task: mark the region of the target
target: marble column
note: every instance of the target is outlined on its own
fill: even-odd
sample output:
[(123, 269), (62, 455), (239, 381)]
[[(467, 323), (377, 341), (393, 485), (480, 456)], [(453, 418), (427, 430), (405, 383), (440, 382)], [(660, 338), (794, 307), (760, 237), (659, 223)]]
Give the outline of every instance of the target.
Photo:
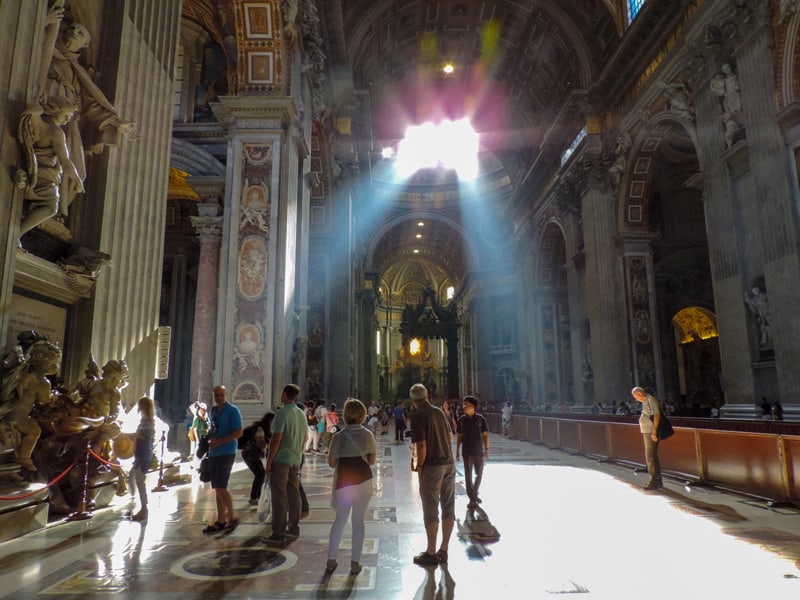
[(722, 410), (723, 416), (754, 416), (755, 390), (747, 325), (747, 312), (742, 295), (747, 286), (740, 268), (746, 261), (746, 248), (751, 248), (744, 225), (753, 216), (744, 212), (746, 208), (742, 199), (744, 185), (741, 143), (726, 152), (724, 136), (720, 120), (720, 99), (711, 92), (710, 78), (718, 72), (720, 60), (712, 56), (696, 56), (694, 65), (688, 65), (685, 72), (693, 90), (696, 113), (697, 154), (703, 170), (703, 197), (709, 257), (718, 329), (720, 333), (719, 347), (722, 372), (722, 385), (726, 403)]
[[(749, 27), (737, 26), (739, 36), (736, 57), (742, 99), (744, 123), (747, 134), (748, 156), (753, 182), (753, 193), (750, 198), (755, 218), (751, 225), (758, 224), (761, 264), (748, 265), (748, 285), (763, 277), (768, 295), (772, 324), (770, 329), (774, 363), (777, 389), (769, 389), (766, 382), (761, 382), (761, 396), (776, 394), (783, 403), (796, 403), (800, 392), (800, 371), (796, 368), (800, 355), (800, 241), (798, 215), (791, 187), (796, 186), (790, 166), (792, 158), (786, 146), (776, 118), (777, 99), (774, 72), (763, 67), (774, 63), (775, 44), (770, 12), (763, 3), (739, 18), (739, 22), (745, 19)], [(756, 375), (760, 377), (764, 369), (756, 364)], [(758, 350), (763, 356), (763, 347)]]
[(585, 285), (586, 295), (585, 303), (590, 324), (590, 363), (592, 368), (594, 400), (607, 406), (629, 396), (634, 380), (628, 336), (622, 333), (628, 331), (626, 315), (624, 287), (619, 252), (616, 243), (616, 203), (612, 191), (605, 178), (605, 171), (597, 161), (602, 151), (602, 141), (599, 135), (591, 134), (585, 138), (586, 155), (585, 166), (589, 167), (581, 183), (585, 254), (586, 258)]
[(650, 232), (626, 232), (621, 235), (621, 241), (623, 257), (623, 274), (625, 281), (626, 298), (630, 343), (633, 366), (634, 384), (655, 391), (659, 398), (664, 399), (664, 380), (655, 297), (655, 283), (651, 243), (657, 234)]
[(190, 382), (190, 401), (204, 401), (208, 404), (212, 400), (215, 337), (217, 314), (217, 289), (223, 218), (218, 203), (201, 203), (198, 207), (199, 216), (191, 219), (200, 241), (200, 251), (192, 344), (192, 362)]

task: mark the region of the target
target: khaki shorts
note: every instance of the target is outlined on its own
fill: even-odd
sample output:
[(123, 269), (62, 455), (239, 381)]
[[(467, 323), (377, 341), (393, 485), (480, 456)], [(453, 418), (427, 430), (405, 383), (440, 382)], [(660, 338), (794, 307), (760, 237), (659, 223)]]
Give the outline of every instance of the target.
[(424, 524), (439, 522), (439, 505), (442, 510), (442, 519), (455, 519), (454, 494), (456, 469), (454, 464), (425, 466), (419, 473), (419, 488), (423, 511)]

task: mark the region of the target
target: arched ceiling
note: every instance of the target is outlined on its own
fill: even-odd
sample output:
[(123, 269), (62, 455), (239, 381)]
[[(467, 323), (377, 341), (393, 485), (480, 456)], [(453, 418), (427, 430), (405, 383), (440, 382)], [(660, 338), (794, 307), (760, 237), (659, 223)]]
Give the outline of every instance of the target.
[[(599, 64), (617, 38), (614, 17), (607, 4), (598, 0), (498, 0), (481, 2), (464, 0), (333, 0), (341, 6), (344, 46), (356, 89), (370, 89), (377, 138), (390, 140), (401, 136), (407, 123), (431, 118), (471, 116), (477, 128), (494, 139), (494, 148), (509, 144), (534, 142), (556, 118), (572, 90), (586, 88), (599, 71)], [(453, 74), (445, 75), (441, 69), (446, 62), (454, 64)]]
[[(490, 211), (509, 198), (537, 159), (542, 166), (552, 165), (583, 124), (571, 111), (586, 98), (620, 43), (622, 0), (297, 0), (281, 7), (295, 6), (308, 14), (306, 2), (313, 2), (320, 17), (327, 65), (328, 103), (334, 112), (352, 102), (354, 90), (369, 91), (370, 141), (374, 149), (398, 141), (408, 125), (430, 120), (468, 116), (481, 136), (482, 155), (479, 181), (469, 189), (459, 185), (450, 174), (433, 171), (422, 172), (399, 185), (379, 162), (372, 171), (372, 193), (396, 224), (370, 223), (372, 256), (367, 260), (383, 275), (400, 278), (396, 283), (402, 287), (402, 273), (440, 274), (458, 284), (476, 266), (474, 240), (463, 240), (463, 215), (479, 205)], [(184, 0), (183, 15), (205, 26), (226, 51), (230, 62), (236, 58), (236, 41), (245, 39), (230, 7), (240, 1)], [(431, 220), (423, 240), (415, 238), (416, 224), (423, 212), (447, 210), (451, 222)], [(442, 68), (447, 61), (454, 66), (453, 74), (445, 74)], [(493, 233), (484, 219), (479, 227)]]
[[(613, 7), (620, 3), (597, 0), (487, 0), (332, 0), (327, 9), (328, 21), (341, 25), (340, 37), (328, 46), (334, 62), (345, 62), (354, 89), (369, 90), (375, 148), (399, 141), (408, 125), (430, 120), (470, 118), (481, 137), (480, 177), (473, 187), (460, 186), (451, 174), (429, 169), (402, 183), (393, 180), (389, 166), (378, 163), (372, 173), (374, 199), (394, 205), (393, 215), (404, 211), (408, 220), (383, 231), (373, 243), (372, 265), (396, 291), (411, 273), (444, 273), (456, 287), (477, 264), (465, 250), (472, 241), (462, 239), (463, 227), (455, 228), (440, 222), (431, 222), (423, 240), (418, 240), (415, 214), (421, 210), (482, 210), (488, 204), (506, 201), (553, 129), (574, 91), (588, 89), (619, 37)], [(455, 69), (449, 76), (443, 72), (444, 63), (451, 63)]]

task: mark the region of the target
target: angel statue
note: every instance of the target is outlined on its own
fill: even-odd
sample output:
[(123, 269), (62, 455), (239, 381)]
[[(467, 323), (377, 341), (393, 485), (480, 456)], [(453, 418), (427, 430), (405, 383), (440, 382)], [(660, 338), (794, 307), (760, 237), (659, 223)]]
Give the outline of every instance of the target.
[[(105, 147), (118, 145), (122, 133), (136, 139), (134, 123), (122, 120), (115, 108), (95, 82), (94, 72), (79, 62), (79, 52), (88, 46), (91, 40), (90, 32), (80, 23), (74, 22), (67, 25), (62, 24), (53, 48), (42, 92), (45, 101), (56, 96), (66, 97), (71, 103), (79, 108), (78, 119), (71, 120), (66, 127), (66, 141), (70, 156), (76, 167), (81, 183), (86, 179), (86, 157), (101, 153)], [(83, 190), (74, 186), (66, 188), (62, 186), (60, 213), (66, 215), (75, 195)]]
[(25, 348), (23, 338), (13, 352), (7, 354), (3, 361), (4, 370), (0, 392), (0, 440), (4, 445), (14, 447), (16, 461), (27, 471), (37, 471), (31, 456), (42, 432), (40, 425), (31, 415), (35, 406), (42, 407), (52, 404), (53, 398), (52, 386), (47, 377), (58, 373), (62, 356), (59, 345), (35, 334), (35, 339), (29, 347)]
[(759, 287), (753, 287), (751, 293), (745, 292), (744, 297), (747, 306), (756, 318), (760, 336), (759, 343), (759, 348), (771, 348), (772, 344), (770, 328), (770, 323), (771, 319), (768, 298), (766, 292), (761, 291)]
[(82, 179), (71, 156), (63, 128), (71, 121), (77, 109), (76, 105), (63, 96), (53, 96), (45, 101), (39, 106), (23, 112), (18, 129), (18, 138), (24, 149), (27, 170), (18, 170), (15, 178), (17, 187), (24, 190), (24, 197), (28, 202), (27, 208), (20, 225), (20, 236), (57, 214), (64, 189), (73, 195), (83, 191)]

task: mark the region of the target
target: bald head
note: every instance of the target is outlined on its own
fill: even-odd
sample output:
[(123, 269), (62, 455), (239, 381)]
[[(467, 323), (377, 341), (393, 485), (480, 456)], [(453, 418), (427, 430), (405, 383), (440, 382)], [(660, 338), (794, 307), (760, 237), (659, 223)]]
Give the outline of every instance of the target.
[(213, 387), (213, 395), (216, 406), (222, 406), (227, 400), (227, 391), (225, 386), (220, 385)]

